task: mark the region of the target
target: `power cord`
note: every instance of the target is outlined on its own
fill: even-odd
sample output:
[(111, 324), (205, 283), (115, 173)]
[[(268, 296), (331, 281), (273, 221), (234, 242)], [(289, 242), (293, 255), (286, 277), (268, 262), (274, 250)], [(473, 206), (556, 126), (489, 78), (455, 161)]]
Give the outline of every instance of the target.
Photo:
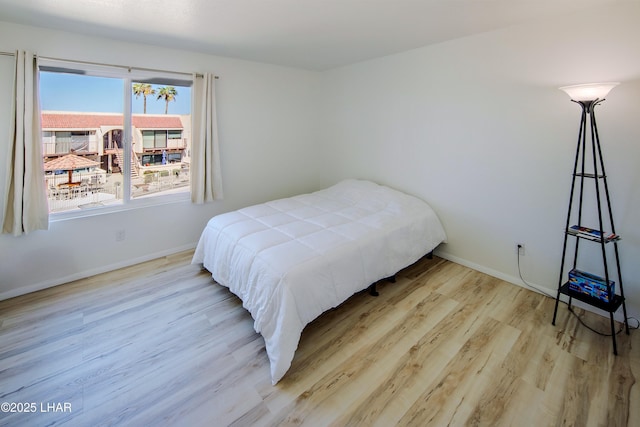
[(517, 258), (517, 264), (519, 276), (522, 282), (528, 287), (539, 292), (547, 296), (548, 297), (555, 299), (557, 297), (555, 296), (550, 294), (546, 292), (546, 291), (535, 286), (530, 284), (523, 278), (521, 270), (520, 259), (520, 250), (521, 245), (518, 245)]
[[(518, 273), (521, 280), (526, 286), (541, 293), (546, 296), (555, 300), (556, 296), (550, 294), (544, 290), (537, 287), (528, 283), (523, 277), (521, 270), (520, 259), (520, 245), (518, 245), (517, 257), (517, 261)], [(583, 326), (595, 333), (599, 335), (609, 337), (613, 335), (610, 333), (603, 333), (586, 324), (583, 320), (572, 308), (567, 302), (560, 299), (559, 301), (567, 305), (569, 310)], [(634, 327), (629, 326), (629, 329), (640, 329), (640, 320), (633, 317), (629, 317), (625, 319), (628, 326), (629, 320), (636, 320), (637, 325)], [(624, 323), (616, 333), (616, 335), (620, 333), (624, 328)]]

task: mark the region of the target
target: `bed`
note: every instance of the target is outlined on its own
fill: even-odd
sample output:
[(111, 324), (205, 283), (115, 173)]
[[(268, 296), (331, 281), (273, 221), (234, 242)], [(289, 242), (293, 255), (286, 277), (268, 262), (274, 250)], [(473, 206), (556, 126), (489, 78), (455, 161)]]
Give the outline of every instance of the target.
[(210, 272), (214, 280), (238, 296), (254, 320), (254, 329), (263, 336), (270, 365), (271, 380), (274, 385), (284, 376), (291, 364), (304, 327), (325, 311), (337, 306), (356, 293), (410, 265), (429, 253), (446, 239), (445, 231), (431, 207), (420, 199), (369, 181), (359, 180), (346, 180), (321, 191), (273, 201), (214, 216), (203, 230), (191, 263), (200, 264)]

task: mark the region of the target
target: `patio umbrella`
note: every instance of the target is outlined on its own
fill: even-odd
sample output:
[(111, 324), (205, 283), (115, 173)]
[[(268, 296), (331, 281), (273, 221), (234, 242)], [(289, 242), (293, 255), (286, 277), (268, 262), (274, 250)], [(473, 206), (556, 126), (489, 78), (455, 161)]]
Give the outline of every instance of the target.
[(72, 177), (73, 171), (81, 169), (93, 167), (99, 165), (100, 163), (84, 157), (73, 154), (68, 154), (66, 155), (47, 162), (44, 165), (44, 170), (47, 171), (64, 170), (68, 171), (68, 180), (69, 184), (72, 184)]

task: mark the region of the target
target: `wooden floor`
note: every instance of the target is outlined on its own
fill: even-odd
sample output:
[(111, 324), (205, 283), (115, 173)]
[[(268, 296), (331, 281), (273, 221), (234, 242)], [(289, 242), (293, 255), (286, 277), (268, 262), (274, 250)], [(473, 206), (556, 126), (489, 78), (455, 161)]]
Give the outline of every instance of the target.
[[(0, 412), (0, 426), (74, 425), (179, 426), (269, 425), (348, 426), (443, 426), (447, 425), (518, 426), (640, 426), (640, 339), (638, 331), (618, 335), (619, 356), (612, 356), (611, 341), (582, 327), (563, 304), (555, 327), (551, 325), (554, 300), (441, 259), (423, 260), (399, 273), (397, 283), (381, 282), (377, 299), (361, 292), (306, 327), (291, 368), (277, 387), (271, 385), (263, 339), (253, 331), (253, 322), (237, 298), (211, 280), (210, 275), (190, 263), (191, 251), (140, 265), (0, 302), (0, 402), (14, 403), (8, 408), (32, 413)], [(589, 324), (607, 332), (607, 319), (577, 310)]]

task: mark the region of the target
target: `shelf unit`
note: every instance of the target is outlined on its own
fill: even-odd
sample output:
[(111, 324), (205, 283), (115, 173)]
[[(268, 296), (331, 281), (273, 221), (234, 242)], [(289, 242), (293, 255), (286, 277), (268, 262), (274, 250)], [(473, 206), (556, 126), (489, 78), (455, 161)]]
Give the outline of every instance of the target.
[[(606, 218), (612, 234), (616, 234), (606, 175), (594, 112), (594, 108), (604, 100), (597, 99), (593, 101), (573, 101), (582, 106), (582, 113), (574, 166), (569, 203), (564, 234), (564, 240), (556, 300), (552, 324), (555, 325), (561, 294), (569, 297), (568, 305), (570, 309), (573, 299), (577, 300), (609, 313), (612, 340), (613, 344), (613, 353), (617, 355), (616, 332), (615, 327), (614, 314), (621, 306), (623, 310), (625, 331), (629, 335), (629, 330), (621, 271), (618, 244), (620, 237), (609, 240), (603, 237), (606, 229), (604, 219)], [(578, 264), (580, 243), (584, 241), (588, 244), (596, 244), (600, 246), (604, 273), (604, 281), (607, 285), (608, 301), (570, 289), (567, 279), (566, 257), (570, 251), (568, 247), (569, 238), (575, 239), (575, 245), (573, 251), (572, 269), (576, 269)], [(572, 220), (577, 220), (577, 225), (582, 228), (585, 183), (590, 181), (594, 184), (597, 212), (598, 229), (594, 231), (599, 232), (600, 238), (579, 234), (570, 229)], [(618, 290), (619, 294), (614, 293), (609, 283), (613, 276), (609, 263), (615, 259), (615, 267), (617, 279), (615, 286)], [(577, 212), (573, 212), (576, 191), (578, 191), (577, 200), (578, 207)], [(587, 144), (587, 127), (590, 128), (591, 144)], [(613, 260), (608, 248), (613, 246)], [(590, 126), (586, 125), (588, 117)]]

